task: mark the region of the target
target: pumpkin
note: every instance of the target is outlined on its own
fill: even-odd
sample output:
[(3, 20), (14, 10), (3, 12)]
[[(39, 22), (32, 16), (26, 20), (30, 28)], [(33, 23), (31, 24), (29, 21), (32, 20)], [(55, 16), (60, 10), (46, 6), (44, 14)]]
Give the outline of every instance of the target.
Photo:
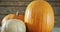
[(14, 19), (9, 19), (11, 20), (7, 20), (5, 24), (4, 22), (4, 26), (3, 24), (1, 32), (26, 32), (26, 27), (23, 21), (22, 20)]
[(32, 1), (27, 7), (26, 9), (24, 21), (29, 31), (30, 32), (51, 32), (53, 28), (54, 24), (54, 14), (52, 6), (47, 2), (45, 1)]
[(6, 20), (13, 19), (18, 19), (24, 21), (24, 16), (20, 14), (16, 13), (17, 14), (9, 14), (3, 18), (2, 23), (3, 24), (4, 24)]

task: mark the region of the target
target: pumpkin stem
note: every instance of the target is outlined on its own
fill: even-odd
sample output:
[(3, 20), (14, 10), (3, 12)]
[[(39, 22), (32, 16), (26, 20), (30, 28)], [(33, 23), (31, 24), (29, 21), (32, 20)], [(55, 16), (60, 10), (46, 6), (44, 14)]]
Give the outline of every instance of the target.
[(17, 10), (16, 15), (19, 15), (19, 12)]

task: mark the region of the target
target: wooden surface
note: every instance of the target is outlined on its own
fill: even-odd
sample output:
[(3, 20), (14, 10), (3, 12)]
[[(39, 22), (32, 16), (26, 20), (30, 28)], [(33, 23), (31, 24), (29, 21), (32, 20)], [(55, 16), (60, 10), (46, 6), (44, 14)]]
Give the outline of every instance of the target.
[[(20, 14), (24, 15), (24, 13), (27, 6), (30, 2), (34, 0), (0, 0), (0, 23), (4, 16), (6, 16), (7, 14), (10, 14), (10, 13), (16, 13), (16, 11), (19, 11)], [(45, 0), (51, 4), (54, 10), (54, 14), (55, 14), (55, 27), (60, 27), (60, 19), (59, 18), (60, 18), (60, 0)], [(0, 24), (1, 24), (1, 23)]]

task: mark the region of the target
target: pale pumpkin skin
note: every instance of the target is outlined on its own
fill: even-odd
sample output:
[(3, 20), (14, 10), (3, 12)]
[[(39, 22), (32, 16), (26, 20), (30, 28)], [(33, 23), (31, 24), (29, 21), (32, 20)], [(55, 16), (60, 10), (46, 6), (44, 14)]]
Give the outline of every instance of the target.
[(9, 19), (11, 20), (7, 20), (5, 24), (4, 22), (4, 26), (3, 24), (1, 32), (26, 32), (26, 28), (25, 24), (22, 20), (14, 19)]
[(18, 19), (24, 21), (24, 16), (19, 14), (20, 15), (13, 14), (9, 14), (3, 18), (2, 23), (3, 24), (4, 24), (6, 20), (13, 19)]
[(48, 2), (44, 1), (32, 1), (27, 7), (25, 14), (25, 16), (24, 20), (26, 24), (29, 31), (30, 32), (51, 32), (54, 26), (54, 14), (53, 10), (51, 6)]

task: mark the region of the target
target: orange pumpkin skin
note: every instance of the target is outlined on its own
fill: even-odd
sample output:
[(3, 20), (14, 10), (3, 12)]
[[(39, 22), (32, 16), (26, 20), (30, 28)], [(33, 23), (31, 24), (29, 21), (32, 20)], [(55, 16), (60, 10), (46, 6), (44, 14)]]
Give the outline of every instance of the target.
[(6, 20), (13, 19), (18, 19), (24, 21), (24, 16), (22, 15), (10, 14), (9, 14), (3, 18), (2, 23), (2, 24), (5, 23)]
[(24, 22), (25, 22), (29, 31), (30, 32), (51, 32), (54, 25), (54, 14), (53, 10), (51, 6), (48, 2), (44, 1), (34, 1), (30, 3), (27, 8), (25, 14)]

